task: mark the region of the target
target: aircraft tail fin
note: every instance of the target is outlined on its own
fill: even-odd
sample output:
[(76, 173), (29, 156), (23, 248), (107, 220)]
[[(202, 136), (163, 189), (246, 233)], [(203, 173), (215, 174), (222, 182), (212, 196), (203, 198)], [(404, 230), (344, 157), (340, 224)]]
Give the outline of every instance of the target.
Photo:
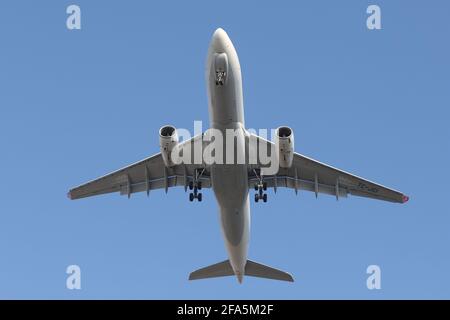
[[(293, 282), (294, 280), (292, 276), (288, 273), (247, 259), (247, 262), (245, 268), (245, 275), (250, 276), (270, 279), (277, 280)], [(235, 275), (235, 274), (228, 259), (227, 260), (199, 269), (191, 273), (188, 280), (194, 280), (210, 278), (229, 276)], [(238, 278), (241, 283), (242, 276), (238, 274)]]

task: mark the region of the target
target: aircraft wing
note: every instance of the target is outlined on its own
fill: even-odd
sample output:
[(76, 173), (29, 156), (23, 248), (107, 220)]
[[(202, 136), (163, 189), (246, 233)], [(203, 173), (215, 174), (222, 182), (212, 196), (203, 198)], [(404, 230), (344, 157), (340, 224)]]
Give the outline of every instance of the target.
[[(404, 203), (410, 199), (407, 196), (400, 192), (333, 167), (305, 156), (298, 153), (294, 153), (292, 166), (289, 168), (280, 168), (276, 175), (263, 176), (263, 181), (267, 183), (267, 187), (285, 187), (293, 189), (296, 191), (303, 190), (314, 192), (316, 196), (320, 193), (336, 196), (336, 198), (345, 197), (349, 194), (364, 197), (399, 203)], [(254, 186), (258, 181), (258, 176), (253, 171), (249, 177), (250, 187)], [(270, 143), (274, 149), (274, 143), (258, 137), (267, 143)]]
[[(71, 189), (68, 194), (69, 199), (77, 199), (109, 193), (118, 192), (122, 195), (127, 195), (129, 198), (132, 193), (141, 192), (147, 192), (147, 195), (151, 190), (160, 189), (165, 189), (167, 193), (168, 188), (178, 186), (184, 186), (186, 191), (189, 182), (194, 180), (195, 174), (202, 183), (202, 188), (210, 188), (211, 184), (209, 171), (204, 164), (182, 164), (167, 168), (164, 164), (161, 152), (152, 156), (106, 175)], [(185, 142), (190, 142), (195, 137)]]

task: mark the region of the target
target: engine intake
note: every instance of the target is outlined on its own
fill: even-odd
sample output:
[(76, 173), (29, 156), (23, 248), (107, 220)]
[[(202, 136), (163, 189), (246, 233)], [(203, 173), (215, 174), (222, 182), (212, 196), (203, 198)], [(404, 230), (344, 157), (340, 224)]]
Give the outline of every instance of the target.
[(175, 127), (170, 125), (167, 125), (160, 128), (159, 133), (160, 150), (163, 158), (164, 163), (166, 167), (171, 167), (175, 164), (172, 158), (172, 152), (178, 144), (179, 140), (177, 131)]
[(279, 163), (280, 168), (289, 168), (292, 166), (294, 149), (294, 136), (293, 132), (291, 128), (286, 126), (282, 126), (277, 129), (276, 134), (276, 140)]

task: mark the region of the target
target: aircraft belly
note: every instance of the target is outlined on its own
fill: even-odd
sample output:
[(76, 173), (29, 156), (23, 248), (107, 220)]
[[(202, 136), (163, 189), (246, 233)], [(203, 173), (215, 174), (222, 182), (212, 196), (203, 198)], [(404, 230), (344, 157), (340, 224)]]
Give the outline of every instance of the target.
[(219, 207), (222, 231), (230, 260), (234, 270), (243, 270), (247, 257), (250, 223), (250, 215), (248, 193), (247, 170), (246, 165), (215, 165), (211, 170), (211, 175), (213, 182), (213, 188)]

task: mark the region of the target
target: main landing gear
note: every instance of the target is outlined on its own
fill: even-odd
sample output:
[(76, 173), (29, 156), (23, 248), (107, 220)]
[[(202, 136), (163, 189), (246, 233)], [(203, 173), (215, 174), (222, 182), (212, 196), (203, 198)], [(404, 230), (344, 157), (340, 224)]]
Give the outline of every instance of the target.
[(263, 181), (262, 175), (258, 174), (259, 173), (255, 170), (254, 172), (258, 179), (259, 180), (257, 184), (255, 184), (254, 188), (257, 193), (255, 193), (255, 198), (254, 196), (255, 202), (259, 202), (259, 200), (263, 200), (263, 202), (267, 202), (267, 193), (264, 191), (267, 191), (267, 183)]
[(267, 202), (267, 193), (263, 192), (267, 190), (267, 184), (268, 183), (264, 182), (262, 183), (255, 184), (255, 191), (257, 191), (257, 193), (255, 193), (255, 202), (258, 202), (259, 200), (263, 200), (263, 202)]
[(202, 189), (202, 184), (200, 180), (201, 177), (205, 169), (196, 169), (194, 173), (194, 180), (189, 182), (188, 186), (189, 190), (193, 190), (194, 191), (189, 193), (189, 201), (191, 201), (191, 202), (195, 199), (197, 199), (200, 203), (202, 200), (202, 193), (198, 191)]
[(195, 184), (191, 181), (189, 184), (189, 190), (193, 190), (193, 192), (190, 192), (189, 195), (189, 199), (191, 202), (195, 199), (197, 199), (200, 203), (202, 200), (202, 193), (197, 191), (201, 190), (202, 186), (200, 181), (199, 181)]

